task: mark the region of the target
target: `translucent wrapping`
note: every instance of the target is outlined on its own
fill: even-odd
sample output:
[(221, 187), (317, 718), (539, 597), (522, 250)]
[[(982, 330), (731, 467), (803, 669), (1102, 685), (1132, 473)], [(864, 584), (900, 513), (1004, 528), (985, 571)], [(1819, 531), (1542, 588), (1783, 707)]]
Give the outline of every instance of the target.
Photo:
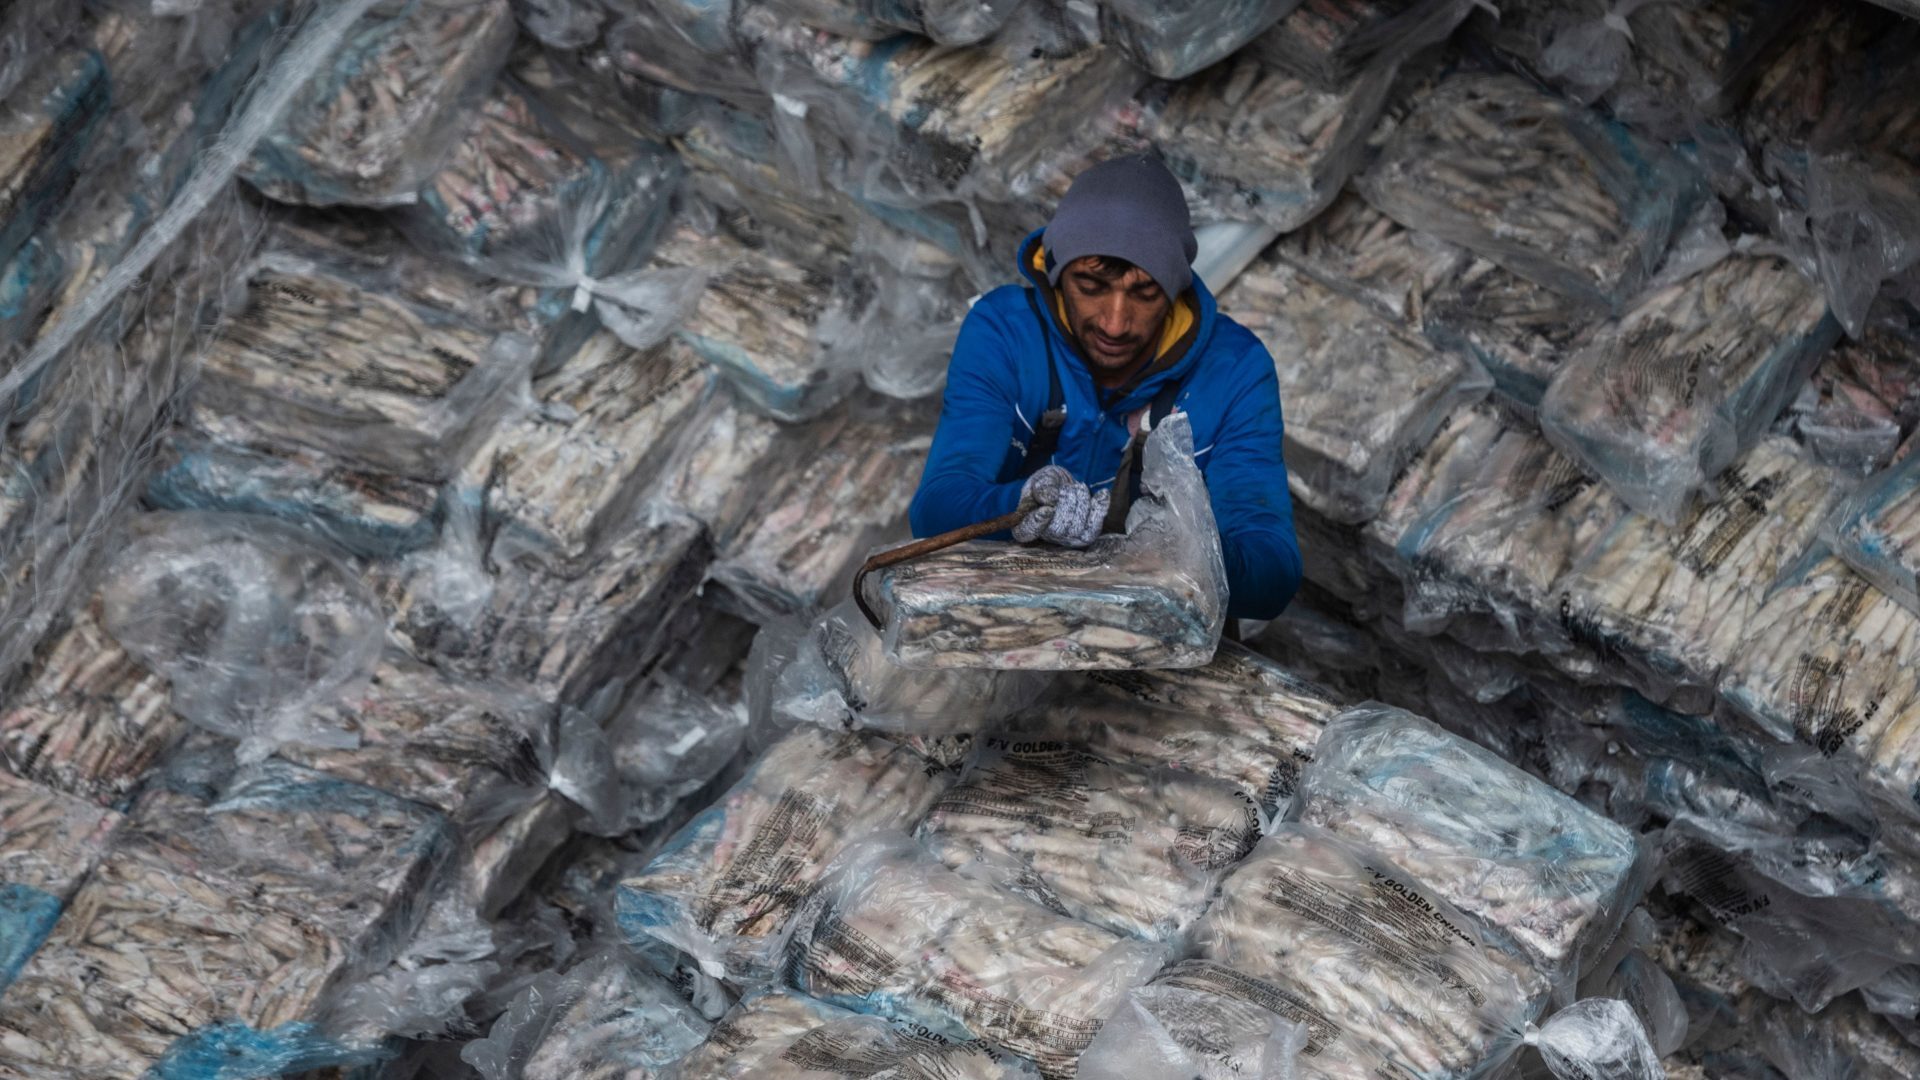
[(932, 1076), (947, 1080), (1012, 1080), (1033, 1075), (1030, 1069), (1002, 1052), (975, 1041), (956, 1041), (921, 1026), (861, 1015), (780, 989), (750, 993), (715, 1026), (714, 1037), (661, 1074), (673, 1080), (744, 1080), (749, 1077), (771, 1080), (828, 1080), (853, 1074), (880, 1080), (910, 1080)]
[(1902, 1038), (1893, 1026), (1867, 1012), (1858, 1002), (1848, 997), (1814, 1016), (1787, 1005), (1773, 1004), (1764, 1009), (1757, 1040), (1765, 1057), (1788, 1076), (1824, 1080), (1851, 1076), (1894, 1077), (1913, 1075), (1920, 1067), (1920, 1047)]
[(1914, 749), (1920, 745), (1920, 691), (1908, 659), (1920, 638), (1920, 619), (1833, 558), (1814, 553), (1779, 586), (1748, 624), (1748, 630), (1722, 680), (1721, 695), (1746, 718), (1775, 739), (1800, 743), (1858, 773), (1862, 791), (1882, 812), (1911, 821), (1920, 810), (1912, 797), (1920, 772)]
[(673, 450), (682, 426), (709, 390), (705, 367), (686, 350), (668, 345), (646, 353), (632, 349), (610, 332), (601, 331), (556, 369), (532, 383), (532, 407), (520, 410), (490, 431), (458, 473), (449, 497), (478, 504), (485, 532), (493, 538), (489, 556), (497, 562), (510, 562), (522, 554), (564, 569), (585, 565), (607, 545), (609, 531), (629, 523), (640, 500)]
[(379, 653), (383, 628), (375, 598), (352, 570), (319, 544), (279, 521), (236, 515), (160, 513), (138, 519), (127, 542), (115, 554), (102, 595), (104, 624), (121, 646), (171, 683), (170, 708), (207, 729), (244, 741), (243, 754), (259, 758), (282, 742), (338, 743), (341, 735), (312, 720), (309, 714), (367, 678)]
[(579, 700), (613, 676), (626, 676), (660, 654), (672, 638), (675, 617), (690, 600), (712, 553), (698, 523), (676, 518), (650, 519), (643, 515), (616, 534), (604, 554), (571, 577), (523, 560), (497, 566), (486, 560), (475, 539), (464, 543), (456, 530), (442, 536), (442, 546), (377, 571), (373, 583), (388, 617), (389, 633), (411, 656), (459, 675), (522, 684), (542, 695)]
[(1603, 948), (1647, 884), (1634, 838), (1623, 829), (1485, 750), (1398, 709), (1361, 706), (1331, 721), (1302, 780), (1303, 820), (1373, 847), (1519, 948), (1537, 970), (1568, 986)]
[(1463, 250), (1437, 238), (1403, 227), (1350, 192), (1341, 194), (1321, 215), (1279, 240), (1276, 255), (1325, 284), (1348, 293), (1418, 329), (1424, 322), (1434, 295), (1470, 258)]
[(494, 1025), (488, 1038), (467, 1044), (460, 1057), (488, 1080), (621, 1080), (630, 1076), (652, 1076), (704, 1042), (711, 1027), (664, 982), (631, 959), (614, 954), (601, 954), (570, 967), (563, 975), (534, 983)]
[(1423, 326), (1428, 336), (1441, 346), (1465, 352), (1479, 361), (1492, 378), (1495, 392), (1522, 416), (1537, 422), (1537, 408), (1561, 363), (1575, 350), (1583, 334), (1601, 321), (1589, 307), (1481, 258), (1474, 258), (1437, 289)]
[[(1299, 1059), (1309, 1045), (1305, 1025), (1258, 1001), (1241, 1001), (1210, 992), (1216, 985), (1231, 990), (1246, 979), (1202, 963), (1184, 963), (1134, 993), (1116, 1014), (1108, 1019), (1079, 1063), (1088, 1076), (1124, 1075), (1139, 1080), (1224, 1080), (1247, 1077), (1257, 1080), (1289, 1080), (1302, 1075), (1317, 1077), (1328, 1074)], [(1189, 980), (1199, 982), (1197, 988), (1184, 985)]]
[(773, 9), (826, 30), (866, 38), (884, 38), (903, 30), (925, 36), (942, 45), (971, 45), (993, 34), (1024, 0), (831, 0), (776, 0)]
[(270, 198), (292, 203), (383, 206), (410, 202), (464, 129), (468, 116), (504, 63), (514, 37), (514, 17), (508, 0), (461, 4), (444, 0), (411, 0), (392, 11), (363, 17), (325, 71), (308, 83), (274, 132), (261, 141), (243, 175)]
[(731, 229), (745, 226), (783, 257), (814, 266), (851, 258), (859, 217), (858, 203), (836, 187), (821, 188), (781, 166), (778, 139), (770, 120), (752, 112), (719, 106), (673, 143), (688, 168), (688, 188), (712, 205)]
[(576, 712), (562, 717), (558, 750), (548, 784), (588, 812), (587, 829), (601, 835), (620, 836), (668, 817), (678, 801), (699, 791), (733, 759), (746, 737), (746, 717), (741, 710), (691, 690), (665, 675), (657, 675), (633, 694), (603, 731), (592, 715)]
[(1145, 982), (1166, 960), (1166, 947), (1127, 939), (1059, 915), (941, 866), (904, 835), (878, 834), (856, 844), (836, 860), (795, 937), (788, 971), (797, 987), (823, 1000), (925, 1025), (939, 1032), (979, 1037), (1035, 1061), (1044, 1077), (1072, 1077), (1075, 1061), (1131, 988)]
[(1384, 107), (1398, 71), (1397, 59), (1373, 66), (1334, 90), (1322, 90), (1251, 55), (1245, 54), (1176, 86), (1165, 101), (1150, 111), (1146, 130), (1190, 194), (1190, 202), (1205, 218), (1258, 220), (1280, 229), (1299, 228), (1331, 203), (1360, 162), (1367, 136)]
[(1022, 716), (1008, 725), (1014, 735), (1082, 742), (1102, 758), (1151, 768), (1166, 767), (1224, 781), (1256, 800), (1268, 820), (1284, 812), (1325, 722), (1343, 707), (1332, 692), (1233, 642), (1222, 642), (1210, 664), (1194, 669), (1092, 673), (1059, 689), (1055, 703), (1038, 715)]
[(1549, 439), (1605, 481), (1629, 506), (1665, 524), (1677, 525), (1698, 493), (1761, 436), (1840, 334), (1819, 291), (1784, 258), (1736, 254), (1696, 275), (1643, 296), (1618, 320), (1595, 332), (1560, 369), (1541, 404), (1541, 424)]
[(1290, 412), (1285, 438), (1290, 481), (1300, 500), (1329, 519), (1342, 524), (1362, 524), (1378, 512), (1396, 475), (1432, 437), (1454, 408), (1482, 397), (1490, 386), (1484, 372), (1467, 356), (1443, 351), (1350, 298), (1289, 267), (1269, 261), (1242, 275), (1221, 299), (1221, 308), (1260, 336), (1275, 359), (1283, 398)]
[(1452, 0), (1306, 0), (1250, 45), (1248, 51), (1274, 65), (1296, 73), (1321, 88), (1339, 87), (1353, 77), (1372, 57), (1416, 35), (1439, 40), (1472, 9)]
[(1870, 479), (1846, 500), (1832, 521), (1831, 536), (1834, 552), (1885, 594), (1915, 612), (1920, 610), (1920, 557), (1914, 553), (1915, 539), (1914, 508), (1920, 501), (1915, 494), (1916, 460), (1910, 458)]
[(108, 806), (122, 805), (148, 771), (185, 731), (187, 724), (170, 708), (167, 680), (123, 649), (103, 625), (98, 596), (71, 614), (68, 625), (45, 641), (0, 715), (0, 750), (8, 770), (17, 776)]
[(1377, 612), (1397, 618), (1402, 616), (1403, 597), (1387, 585), (1399, 585), (1401, 568), (1396, 551), (1409, 530), (1462, 491), (1485, 462), (1487, 453), (1518, 423), (1503, 399), (1495, 398), (1451, 411), (1430, 440), (1396, 476), (1378, 513), (1359, 531), (1356, 553), (1363, 565), (1353, 580), (1366, 583), (1369, 595), (1360, 607), (1370, 613)]
[(1460, 245), (1549, 288), (1600, 307), (1622, 307), (1653, 272), (1668, 243), (1701, 195), (1701, 184), (1671, 152), (1508, 75), (1461, 75), (1448, 79), (1419, 102), (1357, 185), (1364, 198), (1402, 223)]
[(1183, 79), (1228, 57), (1294, 9), (1301, 0), (1181, 0), (1177, 3), (1154, 3), (1141, 0), (1121, 0), (1103, 5), (1105, 33), (1139, 66), (1160, 79)]
[(1200, 666), (1211, 658), (1225, 621), (1226, 582), (1224, 564), (1203, 479), (1193, 461), (1190, 421), (1176, 412), (1145, 438), (1141, 497), (1131, 505), (1125, 535), (1108, 534), (1084, 549), (1035, 548), (981, 540), (888, 567), (866, 588), (883, 618), (882, 636), (888, 659), (912, 668), (1121, 669)]
[(825, 872), (827, 861), (850, 842), (870, 832), (906, 828), (918, 821), (950, 779), (911, 753), (875, 736), (801, 727), (766, 752), (724, 798), (681, 830), (644, 872), (620, 884), (619, 918), (629, 938), (654, 937), (692, 954), (710, 975), (738, 983), (764, 982), (774, 975), (793, 913)]
[(493, 299), (461, 272), (392, 250), (366, 252), (347, 245), (362, 238), (347, 234), (335, 242), (313, 233), (290, 235), (283, 245), (262, 255), (248, 277), (248, 303), (205, 350), (195, 397), (195, 416), (200, 426), (255, 446), (299, 445), (377, 470), (428, 480), (441, 479), (456, 467), (476, 436), (499, 417), (535, 358), (531, 341), (483, 321)]
[(120, 814), (30, 782), (0, 776), (0, 990), (13, 979), (54, 926), (63, 906), (91, 870), (120, 820)]
[(721, 545), (709, 577), (727, 589), (727, 601), (739, 613), (759, 622), (824, 608), (845, 596), (860, 562), (875, 545), (904, 532), (904, 521), (930, 442), (931, 419), (921, 406), (862, 399), (783, 437), (774, 457), (761, 464), (760, 497), (744, 507), (745, 520), (731, 542)]
[(771, 707), (778, 716), (836, 727), (844, 725), (887, 732), (938, 737), (983, 732), (1034, 701), (1046, 688), (1046, 677), (1034, 673), (954, 670), (922, 671), (899, 667), (886, 658), (881, 640), (850, 599), (829, 610), (812, 624), (790, 655), (783, 655), (758, 677), (767, 679)]
[(270, 448), (247, 445), (182, 429), (167, 437), (143, 495), (155, 509), (253, 514), (273, 517), (326, 538), (346, 552), (368, 558), (396, 558), (429, 546), (435, 539), (439, 491), (434, 483), (370, 470), (323, 454), (285, 445)]
[(1397, 552), (1407, 583), (1405, 626), (1423, 634), (1446, 630), (1471, 643), (1515, 652), (1552, 651), (1561, 647), (1552, 607), (1554, 586), (1626, 510), (1607, 488), (1591, 479), (1536, 433), (1509, 427), (1484, 452), (1477, 468), (1401, 534)]
[[(779, 470), (773, 466), (789, 441), (781, 436), (781, 425), (758, 411), (741, 404), (731, 392), (710, 394), (687, 423), (672, 458), (662, 466), (653, 497), (660, 503), (701, 522), (717, 547), (728, 548), (755, 519), (758, 496), (772, 483)], [(810, 426), (792, 436), (803, 440), (817, 430)]]
[(1555, 609), (1573, 639), (1633, 673), (1637, 686), (1655, 700), (1666, 700), (1679, 688), (1711, 692), (1776, 579), (1801, 557), (1840, 492), (1838, 477), (1803, 458), (1788, 439), (1773, 437), (1763, 441), (1719, 478), (1719, 495), (1688, 517), (1685, 528), (1675, 531), (1637, 513), (1624, 516), (1595, 543), (1556, 588)]
[(1242, 857), (1259, 837), (1259, 823), (1253, 799), (1230, 785), (1188, 774), (1111, 763), (1067, 743), (995, 737), (985, 739), (958, 783), (940, 797), (916, 833), (937, 858), (956, 870), (971, 867), (1059, 913), (1120, 933), (1152, 940), (1173, 940), (1184, 932), (1205, 908), (1218, 874)]
[(1920, 357), (1920, 334), (1909, 319), (1892, 312), (1869, 322), (1859, 340), (1842, 340), (1827, 355), (1789, 409), (1786, 420), (1818, 461), (1844, 472), (1863, 477), (1879, 471), (1895, 459), (1901, 444), (1920, 422), (1920, 381), (1914, 358)]

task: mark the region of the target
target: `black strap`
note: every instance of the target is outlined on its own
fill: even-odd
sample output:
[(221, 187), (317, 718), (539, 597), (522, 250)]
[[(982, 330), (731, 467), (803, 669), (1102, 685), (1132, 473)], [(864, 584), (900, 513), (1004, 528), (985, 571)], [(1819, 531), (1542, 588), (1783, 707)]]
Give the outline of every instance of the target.
[(1148, 422), (1129, 442), (1123, 455), (1120, 471), (1110, 495), (1109, 511), (1103, 527), (1104, 532), (1123, 532), (1131, 502), (1140, 495), (1144, 464), (1144, 446), (1148, 431), (1157, 428), (1170, 414), (1183, 385), (1177, 380), (1169, 379), (1155, 394), (1148, 411)]
[(1066, 418), (1063, 388), (1053, 345), (1053, 336), (1037, 298), (1037, 289), (1028, 288), (1027, 295), (1030, 306), (1039, 323), (1048, 361), (1049, 388), (1046, 408), (1035, 422), (1033, 436), (1027, 446), (1015, 479), (1026, 479), (1050, 462), (1057, 449)]

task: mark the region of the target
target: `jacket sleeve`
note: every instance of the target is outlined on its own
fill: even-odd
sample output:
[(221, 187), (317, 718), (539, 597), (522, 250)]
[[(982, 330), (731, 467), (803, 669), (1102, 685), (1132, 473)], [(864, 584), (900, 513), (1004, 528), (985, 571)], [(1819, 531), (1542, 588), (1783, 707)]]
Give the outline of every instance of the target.
[(1220, 535), (1230, 591), (1228, 614), (1231, 618), (1270, 619), (1280, 615), (1298, 590), (1302, 577), (1302, 561), (1296, 537), (1282, 445), (1284, 429), (1278, 383), (1270, 353), (1256, 341), (1243, 359), (1256, 369), (1224, 418), (1207, 461), (1205, 473), (1212, 508)]
[[(1022, 482), (996, 482), (1015, 435), (1014, 418), (1018, 391), (1013, 341), (986, 302), (976, 303), (963, 322), (949, 366), (940, 419), (909, 514), (914, 536), (932, 536), (1008, 513), (1017, 508)], [(994, 538), (1010, 539), (1009, 533)]]

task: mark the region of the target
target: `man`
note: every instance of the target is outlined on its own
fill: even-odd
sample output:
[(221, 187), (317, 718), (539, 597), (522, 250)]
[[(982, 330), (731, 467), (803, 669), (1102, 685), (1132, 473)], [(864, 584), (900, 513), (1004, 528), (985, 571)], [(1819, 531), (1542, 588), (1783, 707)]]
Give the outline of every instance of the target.
[(1301, 568), (1282, 453), (1282, 414), (1273, 360), (1255, 335), (1217, 311), (1214, 297), (1190, 269), (1197, 247), (1184, 197), (1174, 177), (1154, 158), (1128, 157), (1099, 164), (1078, 176), (1048, 225), (1022, 243), (1018, 265), (1028, 287), (1005, 285), (977, 300), (961, 329), (950, 364), (940, 423), (909, 515), (915, 536), (928, 536), (1029, 508), (1012, 537), (1085, 547), (1102, 532), (1121, 531), (1138, 479), (1134, 434), (1174, 410), (1186, 412), (1224, 550), (1232, 618), (1269, 619), (1283, 611), (1300, 584)]

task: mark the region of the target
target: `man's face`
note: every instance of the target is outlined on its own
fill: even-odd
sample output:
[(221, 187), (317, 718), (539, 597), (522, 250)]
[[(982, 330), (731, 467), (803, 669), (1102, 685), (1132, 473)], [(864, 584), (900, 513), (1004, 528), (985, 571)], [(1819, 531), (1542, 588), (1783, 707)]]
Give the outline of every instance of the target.
[(1089, 255), (1070, 262), (1059, 278), (1070, 328), (1076, 335), (1096, 376), (1122, 374), (1154, 349), (1172, 301), (1143, 269)]

